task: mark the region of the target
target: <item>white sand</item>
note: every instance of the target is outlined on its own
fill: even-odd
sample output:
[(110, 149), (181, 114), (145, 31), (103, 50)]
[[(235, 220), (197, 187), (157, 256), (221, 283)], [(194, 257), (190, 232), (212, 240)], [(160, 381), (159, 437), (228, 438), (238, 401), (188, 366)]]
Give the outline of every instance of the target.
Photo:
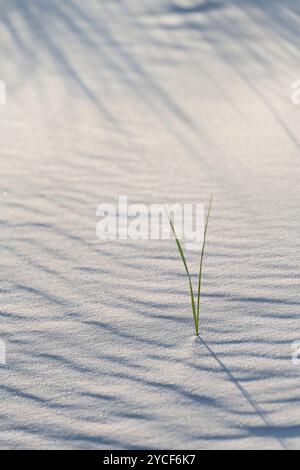
[[(300, 78), (299, 1), (212, 1), (130, 0), (118, 1), (0, 0), (0, 79), (7, 83), (7, 105), (0, 106), (1, 174), (1, 339), (7, 342), (7, 364), (1, 368), (0, 448), (234, 448), (300, 448), (300, 367), (291, 362), (291, 343), (299, 338), (299, 246), (300, 106), (291, 105), (291, 82)], [(97, 206), (103, 202), (115, 202), (123, 193), (132, 202), (192, 201), (205, 203), (213, 192), (215, 199), (208, 235), (200, 341), (194, 337), (186, 277), (173, 241), (118, 242), (102, 243), (95, 236)], [(196, 272), (199, 255), (190, 252), (191, 269)]]

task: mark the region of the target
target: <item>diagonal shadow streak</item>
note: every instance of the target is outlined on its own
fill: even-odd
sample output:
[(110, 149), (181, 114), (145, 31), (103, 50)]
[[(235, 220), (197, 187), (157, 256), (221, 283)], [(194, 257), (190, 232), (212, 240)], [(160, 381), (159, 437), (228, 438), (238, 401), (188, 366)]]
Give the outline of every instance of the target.
[[(265, 427), (270, 428), (275, 428), (275, 427), (271, 420), (267, 417), (265, 412), (259, 405), (252, 397), (249, 392), (245, 389), (221, 360), (218, 356), (210, 347), (205, 341), (204, 339), (199, 336), (201, 341), (210, 354), (216, 361), (219, 365), (222, 370), (226, 373), (231, 381), (247, 401), (249, 404), (260, 417), (263, 422)], [(271, 436), (278, 441), (285, 450), (289, 449), (288, 445), (285, 440), (278, 436)]]
[[(73, 82), (85, 95), (90, 101), (103, 115), (109, 122), (116, 124), (115, 118), (99, 99), (97, 95), (85, 82), (75, 66), (71, 63), (63, 52), (61, 45), (56, 42), (46, 28), (40, 23), (38, 14), (40, 9), (34, 10), (32, 7), (32, 3), (25, 4), (25, 2), (16, 1), (19, 13), (27, 27), (32, 39), (35, 43), (40, 45), (43, 49), (61, 68), (65, 72), (67, 76), (71, 78)], [(52, 11), (58, 16), (57, 12), (53, 6)]]

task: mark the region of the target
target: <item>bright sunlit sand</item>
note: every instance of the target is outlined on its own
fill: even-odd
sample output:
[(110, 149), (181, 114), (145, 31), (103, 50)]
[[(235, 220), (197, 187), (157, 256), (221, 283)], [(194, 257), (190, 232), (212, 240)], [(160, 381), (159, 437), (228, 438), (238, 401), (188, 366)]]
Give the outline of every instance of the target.
[[(297, 0), (271, 1), (92, 0), (0, 0), (0, 83), (0, 104), (1, 295), (0, 372), (1, 395), (0, 448), (7, 449), (295, 449), (300, 447), (300, 363), (294, 341), (300, 341), (299, 306), (300, 105), (296, 95), (300, 72), (299, 47), (300, 5)], [(203, 258), (199, 334), (197, 339), (187, 276), (174, 240), (101, 240), (96, 236), (97, 206), (106, 203), (114, 204), (122, 194), (135, 204), (202, 202), (207, 210), (210, 194), (214, 197)], [(197, 290), (200, 251), (184, 251), (196, 294)]]

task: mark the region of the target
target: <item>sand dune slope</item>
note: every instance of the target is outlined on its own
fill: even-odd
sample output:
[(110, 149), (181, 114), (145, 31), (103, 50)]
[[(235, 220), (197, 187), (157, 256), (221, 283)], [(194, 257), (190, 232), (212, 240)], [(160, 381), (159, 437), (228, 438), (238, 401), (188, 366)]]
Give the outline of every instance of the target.
[[(300, 78), (299, 49), (300, 6), (297, 1), (206, 1), (136, 0), (116, 1), (0, 0), (0, 79), (7, 84), (7, 104), (0, 105), (1, 245), (1, 339), (7, 345), (7, 364), (0, 366), (1, 409), (0, 448), (234, 448), (300, 448), (300, 365), (292, 364), (292, 341), (300, 340), (299, 247), (300, 106), (291, 104), (292, 82)], [(127, 195), (131, 202), (206, 202), (214, 194), (204, 271), (201, 339), (195, 340), (186, 278), (173, 241), (142, 241), (102, 242), (96, 238), (96, 207), (102, 202), (116, 202), (119, 195)], [(188, 258), (193, 273), (197, 271), (198, 255), (190, 251)]]

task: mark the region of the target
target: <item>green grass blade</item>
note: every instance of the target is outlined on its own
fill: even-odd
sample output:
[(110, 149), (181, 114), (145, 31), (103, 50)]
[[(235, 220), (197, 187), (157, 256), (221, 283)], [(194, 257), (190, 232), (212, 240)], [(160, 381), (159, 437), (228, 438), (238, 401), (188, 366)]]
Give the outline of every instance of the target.
[(169, 219), (170, 225), (172, 229), (180, 255), (182, 260), (188, 277), (190, 292), (192, 308), (194, 321), (196, 332), (196, 334), (198, 334), (196, 324), (197, 326), (197, 321), (196, 308), (194, 295), (191, 278), (186, 261), (182, 247), (178, 238), (173, 224), (168, 214), (167, 212), (167, 214)]
[(199, 273), (198, 284), (197, 301), (196, 324), (196, 331), (198, 335), (199, 326), (200, 308), (201, 293), (202, 277), (203, 258), (204, 258), (205, 245), (207, 232), (209, 218), (212, 204), (213, 198), (211, 197), (208, 209), (205, 225), (203, 243), (201, 253), (200, 264)]

